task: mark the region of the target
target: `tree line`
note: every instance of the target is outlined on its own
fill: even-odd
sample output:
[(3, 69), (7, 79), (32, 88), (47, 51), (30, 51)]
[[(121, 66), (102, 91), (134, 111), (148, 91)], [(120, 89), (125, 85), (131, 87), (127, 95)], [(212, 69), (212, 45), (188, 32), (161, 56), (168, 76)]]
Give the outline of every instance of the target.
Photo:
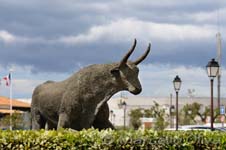
[[(136, 129), (140, 128), (142, 124), (141, 119), (141, 118), (145, 117), (146, 118), (154, 118), (155, 120), (154, 126), (152, 128), (156, 130), (162, 130), (169, 126), (172, 127), (172, 123), (175, 116), (175, 111), (172, 111), (172, 109), (166, 109), (162, 107), (156, 102), (154, 102), (154, 105), (147, 109), (140, 108), (132, 109), (129, 114), (130, 118), (130, 126), (135, 129)], [(182, 109), (179, 110), (179, 125), (186, 125), (205, 124), (208, 120), (209, 115), (210, 117), (210, 107), (206, 106), (205, 107), (201, 104), (200, 104), (196, 102), (193, 103), (184, 105)], [(220, 110), (215, 108), (214, 113), (214, 122), (219, 123), (220, 121)]]

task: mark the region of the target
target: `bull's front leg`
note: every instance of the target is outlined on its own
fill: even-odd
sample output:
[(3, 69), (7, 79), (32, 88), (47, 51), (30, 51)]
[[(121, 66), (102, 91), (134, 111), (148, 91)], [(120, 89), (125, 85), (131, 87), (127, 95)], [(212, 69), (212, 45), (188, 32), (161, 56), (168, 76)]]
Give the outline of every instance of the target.
[(101, 105), (101, 107), (95, 118), (95, 119), (93, 123), (93, 127), (101, 130), (102, 129), (106, 129), (108, 128), (115, 129), (111, 122), (109, 120), (109, 108), (107, 103), (104, 103), (102, 107)]
[(64, 128), (68, 128), (76, 130), (81, 130), (85, 128), (89, 128), (90, 126), (89, 121), (89, 117), (87, 117), (86, 113), (83, 113), (81, 105), (77, 103), (71, 104), (73, 103), (62, 103), (60, 110), (60, 111), (58, 119), (57, 129)]
[(69, 117), (67, 113), (63, 112), (64, 113), (60, 113), (59, 116), (57, 127), (57, 129), (64, 128), (70, 128), (69, 119)]

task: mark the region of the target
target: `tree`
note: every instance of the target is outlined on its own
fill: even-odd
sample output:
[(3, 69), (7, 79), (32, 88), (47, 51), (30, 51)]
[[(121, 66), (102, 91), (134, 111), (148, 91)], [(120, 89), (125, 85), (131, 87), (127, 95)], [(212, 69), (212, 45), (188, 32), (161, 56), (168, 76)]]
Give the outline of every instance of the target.
[(130, 122), (131, 126), (135, 129), (138, 129), (141, 125), (141, 120), (140, 119), (143, 115), (140, 108), (136, 109), (131, 110), (129, 114), (130, 118)]
[[(207, 123), (206, 122), (207, 117), (211, 115), (210, 112), (211, 114), (210, 109), (210, 107), (205, 107), (203, 112), (199, 111), (198, 110), (197, 114), (200, 118), (203, 123)], [(217, 108), (215, 109), (214, 110), (214, 116), (213, 121), (216, 122), (214, 121), (219, 122), (220, 122), (219, 118), (218, 118), (220, 114), (220, 110)], [(200, 105), (200, 110), (201, 108), (202, 107), (203, 107), (201, 103)]]
[(134, 127), (132, 128), (137, 129), (141, 126), (141, 122), (140, 118), (143, 117), (151, 118), (155, 118), (156, 121), (154, 127), (152, 127), (156, 130), (162, 130), (166, 127), (167, 127), (169, 123), (166, 120), (167, 117), (170, 117), (166, 115), (165, 109), (161, 108), (159, 104), (158, 103), (154, 101), (154, 106), (150, 106), (152, 107), (149, 109), (142, 109), (140, 108), (131, 110), (129, 114), (130, 118), (130, 124)]
[(15, 129), (24, 129), (24, 127), (25, 127), (29, 128), (30, 126), (30, 117), (25, 120), (24, 115), (25, 114), (18, 111), (14, 111), (16, 112), (12, 113), (12, 115), (13, 116), (7, 115), (2, 118), (1, 117), (0, 125), (4, 127), (9, 127), (10, 125), (10, 119), (11, 117), (12, 124), (12, 128)]
[(154, 107), (153, 105), (150, 109), (151, 113), (151, 117), (155, 118), (156, 120), (154, 128), (156, 130), (163, 130), (165, 128), (169, 125), (168, 121), (164, 120), (170, 116), (166, 115), (165, 109), (159, 107), (161, 106), (156, 102), (154, 100)]
[(184, 106), (180, 112), (180, 119), (179, 123), (182, 125), (195, 124), (197, 123), (195, 119), (195, 118), (197, 114), (197, 110), (199, 110), (197, 103), (192, 103), (194, 104), (188, 104), (184, 105)]
[[(199, 111), (197, 114), (200, 118), (203, 123), (206, 123), (207, 118), (210, 114), (210, 108), (209, 107), (205, 107), (203, 112)], [(202, 105), (201, 106), (202, 108)]]
[[(208, 107), (204, 107), (203, 105), (196, 102), (195, 102), (191, 104), (186, 104), (182, 109), (180, 113), (181, 118), (180, 119), (180, 124), (184, 125), (191, 124), (197, 124), (197, 121), (195, 120), (196, 116), (199, 116), (202, 123), (206, 123), (206, 120), (209, 115), (210, 117), (210, 108)], [(219, 115), (219, 109), (215, 109), (214, 112), (214, 120), (216, 121), (220, 121), (218, 120), (217, 120)], [(203, 109), (202, 111), (200, 110)]]

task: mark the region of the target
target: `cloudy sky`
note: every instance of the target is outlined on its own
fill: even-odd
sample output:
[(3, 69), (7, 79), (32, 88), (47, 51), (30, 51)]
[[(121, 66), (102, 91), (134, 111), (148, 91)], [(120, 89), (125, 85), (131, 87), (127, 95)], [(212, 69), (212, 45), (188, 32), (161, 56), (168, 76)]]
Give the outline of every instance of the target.
[[(209, 80), (205, 71), (205, 66), (210, 59), (216, 57), (216, 33), (220, 31), (222, 38), (222, 96), (226, 96), (226, 70), (225, 66), (226, 62), (225, 56), (226, 22), (226, 0), (191, 0), (187, 1), (175, 0), (116, 0), (112, 1), (100, 0), (42, 0), (0, 0), (0, 76), (3, 77), (8, 74), (10, 68), (13, 68), (13, 98), (30, 98), (33, 90), (37, 85), (47, 80), (54, 80), (58, 81), (63, 80), (81, 68), (91, 64), (107, 63), (119, 61), (131, 46), (134, 38), (138, 41), (136, 50), (130, 59), (135, 59), (141, 55), (145, 50), (149, 42), (152, 43), (152, 48), (151, 53), (146, 60), (139, 65), (140, 71), (140, 79), (143, 86), (142, 96), (168, 96), (174, 92), (172, 82), (173, 78), (178, 74), (181, 78), (183, 82), (180, 94), (183, 96), (188, 96), (188, 89), (195, 89), (195, 96), (209, 96)], [(9, 96), (9, 90), (2, 81), (0, 89), (0, 95)]]

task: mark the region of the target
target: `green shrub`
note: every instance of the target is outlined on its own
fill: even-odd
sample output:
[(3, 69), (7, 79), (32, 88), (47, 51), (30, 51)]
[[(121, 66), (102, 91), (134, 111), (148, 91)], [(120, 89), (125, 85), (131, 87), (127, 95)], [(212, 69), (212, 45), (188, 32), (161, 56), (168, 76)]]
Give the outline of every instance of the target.
[(100, 131), (93, 129), (79, 131), (63, 130), (56, 131), (48, 131), (42, 130), (38, 131), (24, 130), (4, 131), (0, 131), (0, 149), (9, 150), (31, 150), (44, 150), (48, 149), (59, 150), (63, 149), (74, 150), (78, 150), (82, 149), (86, 150), (97, 150), (101, 149), (108, 150), (120, 149), (129, 150), (151, 149), (155, 150), (162, 149), (174, 150), (181, 149), (187, 150), (204, 149), (220, 149), (218, 150), (226, 149), (226, 134), (222, 132), (198, 131), (159, 131), (147, 130), (143, 131), (139, 130), (129, 130), (131, 131), (120, 130), (116, 131), (112, 130), (104, 130)]

